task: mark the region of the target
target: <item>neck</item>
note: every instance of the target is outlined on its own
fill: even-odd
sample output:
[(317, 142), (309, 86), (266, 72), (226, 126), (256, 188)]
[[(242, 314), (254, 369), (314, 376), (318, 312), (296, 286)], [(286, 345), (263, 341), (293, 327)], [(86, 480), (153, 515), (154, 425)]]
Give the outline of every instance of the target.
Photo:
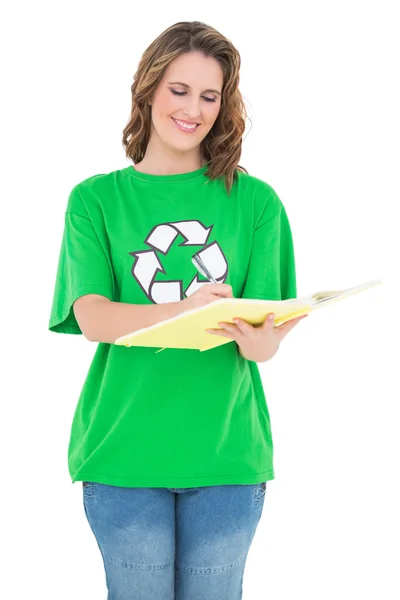
[(146, 150), (144, 158), (139, 162), (135, 164), (135, 170), (145, 173), (159, 175), (179, 174), (194, 171), (199, 169), (205, 165), (206, 161), (200, 152), (200, 146), (192, 150), (180, 152), (164, 145), (156, 135), (151, 135)]

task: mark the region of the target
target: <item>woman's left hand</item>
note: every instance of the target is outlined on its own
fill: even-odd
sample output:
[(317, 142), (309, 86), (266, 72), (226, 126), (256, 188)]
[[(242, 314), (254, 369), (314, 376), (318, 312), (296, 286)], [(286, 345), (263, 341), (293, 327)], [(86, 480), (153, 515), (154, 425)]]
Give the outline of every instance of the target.
[[(222, 329), (205, 329), (211, 334), (219, 335), (225, 337), (235, 340), (238, 345), (240, 353), (245, 359), (257, 362), (265, 362), (271, 359), (276, 353), (283, 338), (303, 319), (309, 315), (307, 314), (287, 321), (278, 327), (274, 327), (274, 316), (272, 312), (266, 318), (262, 325), (254, 326), (247, 322), (241, 319), (233, 319), (234, 324), (223, 322), (218, 323)], [(272, 315), (272, 319), (267, 318)]]

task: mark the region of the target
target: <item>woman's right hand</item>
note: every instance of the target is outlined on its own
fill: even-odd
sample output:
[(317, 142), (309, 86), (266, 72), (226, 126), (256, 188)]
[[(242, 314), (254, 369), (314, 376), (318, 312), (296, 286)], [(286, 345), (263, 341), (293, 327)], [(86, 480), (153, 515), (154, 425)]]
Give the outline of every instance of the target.
[(233, 298), (232, 290), (232, 286), (228, 284), (221, 284), (205, 283), (195, 292), (181, 301), (182, 305), (184, 311), (190, 310), (204, 306), (214, 301), (224, 298)]

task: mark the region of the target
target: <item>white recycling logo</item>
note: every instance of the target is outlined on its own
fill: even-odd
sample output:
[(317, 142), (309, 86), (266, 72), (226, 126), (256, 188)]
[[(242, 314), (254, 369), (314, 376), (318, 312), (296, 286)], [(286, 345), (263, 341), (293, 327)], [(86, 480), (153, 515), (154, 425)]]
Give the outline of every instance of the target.
[(217, 241), (207, 244), (212, 227), (207, 228), (197, 220), (187, 220), (160, 224), (151, 230), (144, 243), (149, 246), (150, 250), (132, 252), (128, 253), (137, 258), (132, 269), (132, 274), (148, 297), (153, 302), (157, 304), (181, 301), (184, 293), (187, 297), (195, 292), (208, 281), (199, 281), (197, 273), (185, 290), (183, 290), (183, 280), (161, 281), (155, 281), (158, 271), (167, 274), (156, 254), (156, 250), (166, 255), (179, 234), (185, 239), (179, 246), (204, 246), (193, 256), (199, 256), (218, 283), (223, 283), (227, 277), (228, 265), (225, 257)]

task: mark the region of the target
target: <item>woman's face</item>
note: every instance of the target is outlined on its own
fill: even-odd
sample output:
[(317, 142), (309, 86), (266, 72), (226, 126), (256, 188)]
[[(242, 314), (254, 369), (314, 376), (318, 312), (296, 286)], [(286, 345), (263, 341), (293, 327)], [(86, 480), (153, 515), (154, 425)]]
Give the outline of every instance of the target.
[[(220, 110), (223, 81), (223, 72), (218, 62), (213, 58), (195, 52), (191, 52), (178, 57), (171, 62), (166, 69), (162, 78), (155, 91), (151, 102), (152, 130), (152, 135), (157, 135), (162, 142), (175, 150), (186, 151), (196, 148), (211, 130)], [(179, 125), (175, 120), (188, 124), (198, 124), (194, 129), (183, 129), (184, 124)]]

